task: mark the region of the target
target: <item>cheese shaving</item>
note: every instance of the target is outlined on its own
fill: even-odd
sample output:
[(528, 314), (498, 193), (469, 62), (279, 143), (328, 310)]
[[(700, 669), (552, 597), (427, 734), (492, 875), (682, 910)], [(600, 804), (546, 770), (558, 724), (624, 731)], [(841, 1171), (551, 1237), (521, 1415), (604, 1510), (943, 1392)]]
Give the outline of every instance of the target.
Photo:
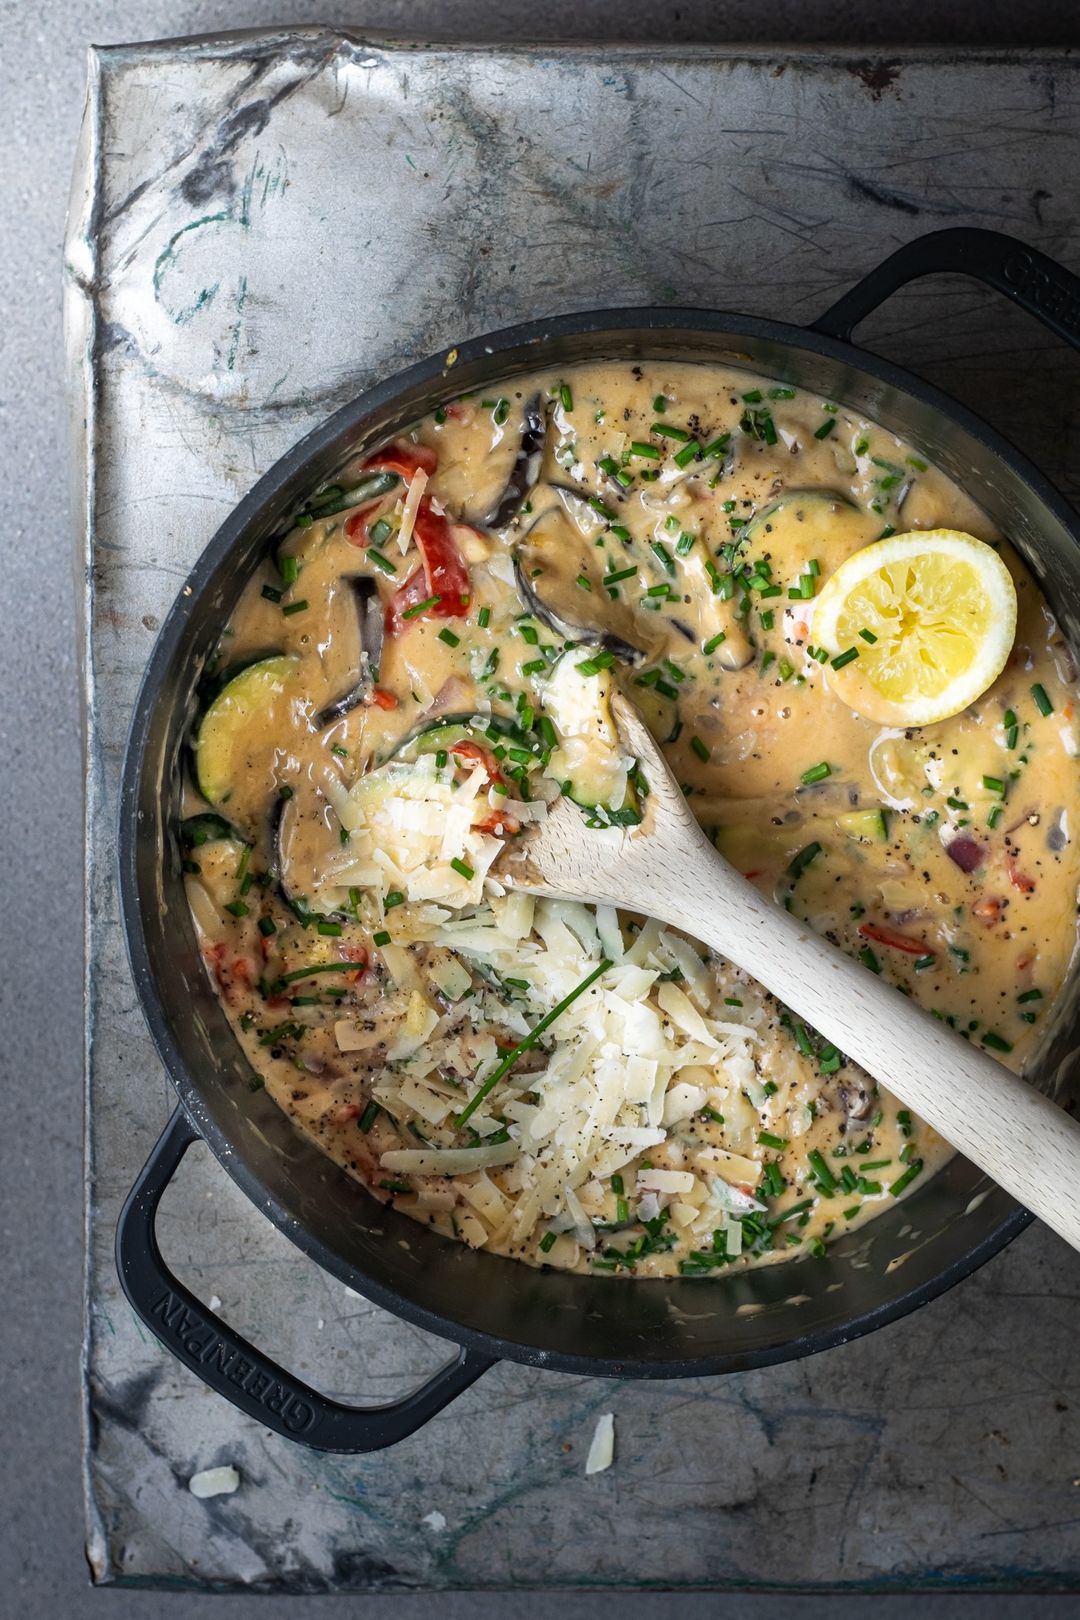
[(603, 1471), (610, 1467), (614, 1459), (614, 1414), (609, 1412), (600, 1415), (597, 1421), (586, 1461), (585, 1472), (587, 1477)]
[(397, 536), (397, 541), (401, 554), (405, 555), (411, 545), (418, 508), (428, 483), (428, 473), (422, 469), (417, 469), (412, 475), (403, 505), (400, 527)]

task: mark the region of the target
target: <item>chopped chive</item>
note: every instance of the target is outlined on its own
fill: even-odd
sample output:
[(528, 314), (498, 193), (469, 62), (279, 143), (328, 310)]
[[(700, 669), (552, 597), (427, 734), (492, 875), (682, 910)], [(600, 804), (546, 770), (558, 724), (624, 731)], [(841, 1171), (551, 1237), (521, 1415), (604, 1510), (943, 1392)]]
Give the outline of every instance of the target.
[(984, 774), (982, 778), (982, 784), (985, 789), (998, 794), (1004, 796), (1006, 790), (1005, 783), (999, 778)]
[(327, 937), (339, 937), (342, 933), (342, 928), (339, 923), (329, 920), (320, 920), (317, 925), (317, 931), (319, 935)]
[(661, 452), (659, 448), (647, 443), (633, 441), (628, 449), (631, 456), (656, 460), (661, 459)]
[(557, 1240), (557, 1234), (553, 1231), (549, 1230), (544, 1234), (539, 1243), (539, 1248), (541, 1252), (548, 1253), (554, 1246)]
[(823, 761), (803, 772), (800, 779), (803, 784), (810, 785), (823, 780), (831, 775), (831, 767), (828, 763)]
[(386, 895), (383, 903), (385, 912), (393, 909), (404, 902), (404, 894), (399, 891), (389, 891)]
[(484, 605), (478, 612), (477, 621), (480, 628), (487, 628), (490, 622), (490, 608)]
[(775, 400), (784, 400), (796, 398), (796, 391), (794, 388), (783, 386), (777, 386), (769, 389), (768, 394), (769, 398)]
[(687, 556), (696, 542), (696, 536), (688, 532), (683, 532), (678, 541), (676, 547), (676, 554), (680, 556)]
[(603, 581), (605, 585), (612, 585), (637, 576), (638, 570), (636, 567), (629, 567), (606, 574)]
[(860, 637), (866, 642), (871, 645), (876, 643), (878, 639), (874, 633), (867, 628), (862, 628), (859, 632)]
[(837, 1185), (836, 1180), (820, 1151), (815, 1149), (808, 1154), (808, 1160), (815, 1182), (826, 1195), (831, 1195), (835, 1193)]
[(307, 599), (302, 600), (284, 605), (281, 610), (285, 616), (291, 616), (307, 610), (309, 603)]
[(547, 660), (542, 658), (540, 659), (532, 660), (520, 666), (521, 674), (526, 677), (545, 672), (547, 668)]
[(897, 1196), (907, 1188), (921, 1172), (924, 1167), (922, 1159), (912, 1159), (907, 1168), (889, 1187), (890, 1195)]
[(410, 619), (420, 616), (430, 608), (437, 605), (441, 602), (441, 596), (434, 595), (405, 610), (402, 614), (402, 619)]
[(373, 1100), (368, 1103), (358, 1122), (360, 1130), (366, 1134), (371, 1130), (379, 1114), (379, 1105)]
[(876, 974), (880, 974), (881, 970), (881, 965), (876, 955), (870, 946), (864, 946), (859, 953), (859, 958), (868, 969)]
[(283, 595), (282, 591), (267, 584), (262, 587), (261, 596), (274, 604), (280, 603)]
[(498, 1082), (512, 1067), (522, 1052), (534, 1046), (542, 1033), (562, 1015), (612, 964), (609, 959), (604, 958), (593, 971), (539, 1021), (528, 1034), (508, 1053), (486, 1079), (458, 1116), (456, 1122), (459, 1127), (465, 1124)]
[(386, 930), (380, 930), (373, 935), (373, 943), (379, 947), (383, 947), (391, 942), (391, 934)]
[(788, 1146), (788, 1140), (763, 1130), (758, 1133), (757, 1140), (758, 1144), (777, 1150), (782, 1150)]
[(371, 527), (369, 534), (369, 543), (377, 548), (382, 546), (393, 534), (393, 526), (386, 518), (379, 518)]
[(396, 565), (380, 551), (375, 548), (369, 548), (367, 555), (371, 561), (385, 573), (396, 576), (397, 570)]
[(436, 751), (435, 757), (436, 771), (444, 770), (448, 763), (449, 756), (447, 751), (441, 749)]
[(276, 981), (276, 986), (283, 986), (300, 981), (308, 977), (327, 972), (357, 973), (361, 970), (356, 962), (330, 962), (314, 964), (289, 972)]
[(666, 572), (671, 575), (675, 574), (675, 565), (670, 553), (662, 542), (652, 541), (650, 545), (650, 549), (659, 561)]
[(576, 578), (576, 584), (584, 590), (591, 592), (592, 588), (591, 582), (584, 574), (579, 574)]
[(786, 875), (794, 882), (798, 880), (822, 851), (822, 844), (815, 840), (799, 851), (788, 866)]
[(473, 880), (475, 874), (473, 869), (464, 861), (459, 858), (453, 858), (450, 863), (451, 867), (461, 876), (467, 881)]
[(1022, 1004), (1043, 999), (1043, 992), (1036, 988), (1024, 992), (1017, 997), (1018, 1002)]
[(444, 628), (439, 632), (438, 639), (451, 648), (455, 648), (460, 645), (460, 638), (448, 628)]
[(728, 448), (731, 438), (730, 432), (724, 432), (704, 447), (702, 453), (703, 457), (707, 459), (719, 459)]
[(1041, 683), (1037, 683), (1031, 687), (1031, 696), (1041, 714), (1045, 717), (1053, 712), (1053, 704)]
[(293, 583), (298, 579), (299, 565), (297, 558), (293, 556), (285, 555), (279, 556), (278, 563), (279, 571), (283, 580), (287, 584)]
[(716, 634), (703, 644), (702, 651), (707, 656), (711, 655), (726, 639), (726, 633), (721, 631)]
[(653, 401), (653, 411), (657, 414), (663, 414), (666, 410), (668, 400), (664, 394), (658, 394)]
[(914, 962), (913, 967), (915, 971), (923, 971), (934, 966), (936, 959), (932, 953), (918, 957)]
[(331, 752), (338, 757), (348, 759), (348, 750), (340, 745), (336, 744), (331, 746)]
[(568, 412), (573, 409), (573, 396), (571, 386), (564, 382), (559, 385), (558, 396), (563, 409)]
[(684, 468), (701, 454), (702, 447), (695, 441), (691, 441), (673, 457), (677, 466)]
[(249, 914), (249, 907), (242, 901), (238, 900), (225, 905), (224, 909), (236, 918), (240, 918)]
[(268, 938), (276, 933), (276, 925), (271, 917), (267, 916), (262, 916), (257, 924), (259, 932), (264, 938)]
[(822, 440), (828, 437), (835, 429), (837, 424), (835, 417), (831, 417), (826, 421), (813, 434), (816, 439)]
[(693, 752), (702, 763), (708, 763), (711, 756), (711, 752), (707, 745), (696, 735), (691, 738), (691, 747)]
[(1012, 1044), (993, 1031), (986, 1031), (981, 1037), (981, 1042), (987, 1048), (1005, 1053), (1012, 1052)]
[(835, 658), (831, 659), (831, 666), (835, 669), (841, 669), (859, 657), (859, 649), (852, 647), (846, 650)]
[(689, 431), (660, 422), (652, 422), (650, 431), (660, 436), (683, 443), (690, 441), (691, 437)]
[(766, 631), (771, 631), (774, 627), (774, 615), (773, 610), (766, 610), (760, 614), (760, 620), (762, 629)]

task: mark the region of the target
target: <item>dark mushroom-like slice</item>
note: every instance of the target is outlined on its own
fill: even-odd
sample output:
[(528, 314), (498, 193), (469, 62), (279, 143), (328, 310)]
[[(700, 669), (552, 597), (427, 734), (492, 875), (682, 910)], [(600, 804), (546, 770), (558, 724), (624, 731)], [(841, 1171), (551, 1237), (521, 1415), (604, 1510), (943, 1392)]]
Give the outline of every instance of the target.
[(373, 670), (377, 669), (381, 660), (384, 629), (384, 614), (377, 587), (369, 575), (350, 576), (346, 582), (352, 593), (356, 608), (359, 636), (359, 654), (356, 680), (352, 687), (318, 713), (315, 718), (316, 729), (322, 730), (341, 719), (357, 707), (370, 701), (374, 685)]
[(739, 533), (739, 563), (750, 564), (779, 551), (794, 584), (815, 561), (824, 575), (834, 570), (842, 561), (876, 536), (881, 526), (881, 517), (860, 510), (847, 494), (830, 488), (788, 489), (756, 511)]
[(496, 530), (506, 527), (518, 514), (538, 480), (542, 469), (547, 430), (547, 417), (541, 402), (540, 395), (536, 394), (524, 405), (520, 439), (510, 476), (499, 498), (492, 509), (480, 521), (483, 526)]
[[(648, 656), (649, 648), (641, 645), (644, 629), (626, 600), (610, 600), (605, 592), (598, 551), (561, 505), (551, 506), (537, 518), (514, 553), (514, 570), (519, 593), (526, 610), (565, 641), (596, 644), (630, 665), (638, 665)], [(657, 640), (658, 625), (649, 640)]]
[(317, 790), (308, 784), (298, 784), (298, 788), (283, 789), (272, 803), (270, 811), (270, 837), (278, 893), (302, 923), (312, 916), (331, 917), (341, 921), (349, 920), (345, 913), (313, 907), (308, 899), (316, 872), (323, 868), (339, 842), (337, 834), (327, 823), (326, 804)]

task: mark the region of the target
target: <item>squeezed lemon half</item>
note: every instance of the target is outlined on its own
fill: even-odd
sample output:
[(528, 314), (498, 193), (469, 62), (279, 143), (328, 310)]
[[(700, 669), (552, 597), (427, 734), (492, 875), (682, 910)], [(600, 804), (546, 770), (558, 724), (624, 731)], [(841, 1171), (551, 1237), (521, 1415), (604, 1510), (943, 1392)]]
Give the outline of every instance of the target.
[(814, 609), (813, 639), (830, 654), (827, 676), (830, 689), (856, 712), (876, 722), (895, 725), (926, 725), (956, 715), (985, 692), (1003, 669), (1015, 638), (1017, 610), (1015, 586), (1007, 567), (992, 546), (960, 531), (937, 530), (902, 534), (870, 544), (848, 558), (827, 581)]

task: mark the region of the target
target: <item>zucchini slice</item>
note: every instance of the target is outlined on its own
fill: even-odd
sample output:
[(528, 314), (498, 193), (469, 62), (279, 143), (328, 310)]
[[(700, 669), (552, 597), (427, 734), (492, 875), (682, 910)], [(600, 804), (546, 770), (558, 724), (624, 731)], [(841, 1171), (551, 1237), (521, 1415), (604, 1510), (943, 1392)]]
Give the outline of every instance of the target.
[(451, 749), (455, 743), (469, 742), (489, 751), (500, 745), (536, 753), (538, 746), (535, 738), (524, 732), (505, 716), (468, 714), (442, 717), (425, 723), (411, 733), (378, 763), (384, 763), (391, 758), (410, 764), (423, 755)]
[(180, 825), (180, 839), (185, 848), (190, 849), (201, 847), (207, 844), (226, 840), (239, 841), (240, 837), (235, 828), (224, 818), (214, 812), (204, 812), (185, 818)]
[(254, 834), (260, 824), (273, 782), (273, 759), (291, 729), (289, 709), (301, 697), (296, 680), (301, 661), (294, 657), (278, 655), (253, 663), (229, 680), (203, 714), (194, 743), (197, 782), (203, 797), (214, 807), (229, 805), (231, 815), (243, 834)]
[(559, 783), (565, 796), (578, 806), (597, 815), (603, 824), (633, 825), (641, 820), (640, 798), (631, 777), (636, 762), (624, 752), (609, 706), (614, 684), (609, 668), (593, 674), (580, 668), (589, 662), (585, 649), (576, 648), (566, 652), (554, 664), (541, 692), (546, 712), (554, 725), (559, 739), (545, 772)]
[(859, 842), (874, 843), (886, 843), (888, 839), (888, 814), (882, 807), (845, 813), (837, 816), (837, 826), (851, 838)]

